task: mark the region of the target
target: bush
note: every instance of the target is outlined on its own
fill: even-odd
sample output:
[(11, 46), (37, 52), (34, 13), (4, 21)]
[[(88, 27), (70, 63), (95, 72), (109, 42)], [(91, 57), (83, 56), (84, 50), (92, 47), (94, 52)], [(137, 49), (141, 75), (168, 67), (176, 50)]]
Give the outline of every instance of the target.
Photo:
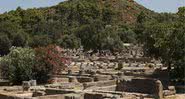
[(25, 34), (17, 33), (19, 34), (16, 34), (13, 38), (12, 45), (18, 47), (24, 47), (27, 43), (28, 36)]
[(47, 82), (50, 77), (50, 74), (54, 75), (58, 74), (63, 70), (66, 68), (66, 63), (67, 65), (68, 61), (67, 59), (62, 57), (61, 54), (62, 56), (62, 49), (59, 47), (54, 45), (50, 45), (46, 47), (40, 47), (35, 49), (36, 55), (36, 63), (33, 70), (35, 79), (37, 79), (39, 83), (43, 83)]
[(0, 62), (2, 73), (2, 75), (3, 77), (8, 79), (15, 84), (21, 84), (21, 82), (25, 80), (29, 80), (33, 78), (32, 73), (32, 69), (35, 63), (35, 59), (34, 50), (33, 50), (29, 48), (12, 47), (10, 50), (10, 53), (6, 56), (2, 57), (2, 60), (1, 58)]
[(51, 38), (47, 35), (35, 35), (29, 43), (29, 46), (34, 47), (32, 48), (43, 47), (48, 46), (48, 45), (52, 43), (52, 42)]
[(59, 45), (65, 48), (71, 48), (71, 49), (75, 48), (79, 48), (81, 44), (81, 43), (79, 39), (80, 38), (78, 38), (74, 35), (65, 35), (59, 40), (58, 41)]
[(48, 80), (50, 76), (50, 74), (54, 75), (58, 74), (63, 70), (66, 68), (66, 63), (67, 65), (69, 61), (65, 58), (62, 57), (62, 51), (59, 47), (52, 45), (49, 46), (45, 47), (40, 47), (35, 49), (35, 50), (30, 48), (12, 47), (9, 54), (0, 58), (0, 64), (3, 78), (6, 79), (10, 80), (13, 84), (21, 84), (23, 80), (24, 81), (35, 79), (39, 82), (37, 83), (46, 83)]
[(0, 55), (3, 55), (1, 56), (8, 54), (9, 52), (9, 50), (11, 46), (11, 42), (8, 37), (7, 35), (4, 35), (0, 36)]

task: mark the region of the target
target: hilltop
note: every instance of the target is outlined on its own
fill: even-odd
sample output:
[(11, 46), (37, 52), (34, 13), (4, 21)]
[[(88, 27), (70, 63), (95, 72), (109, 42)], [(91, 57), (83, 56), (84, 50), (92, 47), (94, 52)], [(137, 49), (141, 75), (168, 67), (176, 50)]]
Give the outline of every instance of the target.
[[(134, 30), (130, 28), (130, 24), (133, 27), (136, 22), (138, 15), (142, 12), (148, 15), (154, 14), (155, 13), (138, 4), (132, 0), (70, 0), (59, 3), (58, 5), (49, 7), (28, 9), (25, 10), (19, 7), (15, 11), (11, 11), (0, 15), (0, 32), (2, 39), (6, 39), (6, 44), (7, 49), (13, 46), (18, 46), (25, 47), (23, 46), (37, 47), (46, 46), (50, 44), (56, 44), (66, 48), (77, 48), (82, 46), (86, 49), (118, 49), (122, 47), (122, 43), (131, 43), (135, 42), (135, 35)], [(6, 53), (9, 51), (5, 51), (1, 53)]]
[[(70, 0), (62, 2), (61, 3), (55, 6), (47, 8), (44, 9), (49, 12), (46, 13), (53, 14), (59, 14), (60, 9), (67, 8), (75, 10), (77, 10), (80, 12), (84, 10), (91, 10), (90, 14), (91, 12), (92, 14), (90, 16), (94, 13), (95, 10), (99, 11), (99, 13), (103, 15), (105, 13), (102, 11), (106, 10), (110, 10), (106, 12), (108, 13), (106, 14), (114, 14), (117, 16), (114, 16), (117, 20), (127, 24), (131, 23), (135, 23), (138, 15), (142, 12), (146, 13), (147, 14), (154, 14), (154, 12), (150, 10), (139, 4), (133, 0)], [(81, 10), (79, 11), (78, 8), (79, 7), (80, 7), (82, 6)], [(62, 13), (67, 13), (69, 14), (71, 12), (64, 12)], [(91, 9), (93, 7), (96, 9)], [(85, 14), (84, 12), (83, 14)]]

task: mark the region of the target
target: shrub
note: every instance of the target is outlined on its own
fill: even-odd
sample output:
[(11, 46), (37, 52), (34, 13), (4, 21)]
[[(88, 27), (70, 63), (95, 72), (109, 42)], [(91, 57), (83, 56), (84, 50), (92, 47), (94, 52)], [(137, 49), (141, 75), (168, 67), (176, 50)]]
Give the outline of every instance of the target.
[(63, 57), (62, 56), (62, 52), (61, 48), (53, 45), (52, 45), (45, 47), (41, 47), (34, 49), (29, 48), (13, 47), (10, 49), (10, 53), (7, 55), (0, 58), (1, 73), (3, 77), (4, 78), (9, 80), (14, 84), (21, 84), (22, 81), (26, 81), (28, 80), (35, 79), (39, 82), (37, 83), (46, 83), (48, 80), (50, 76), (50, 74), (55, 75), (59, 74), (60, 72), (66, 68), (66, 64), (68, 64), (69, 60)]
[(62, 53), (63, 53), (61, 48), (57, 46), (53, 45), (50, 45), (46, 47), (40, 47), (35, 49), (36, 55), (36, 63), (33, 70), (35, 79), (39, 80), (37, 81), (41, 83), (47, 82), (50, 77), (50, 74), (55, 75), (59, 74), (60, 72), (66, 68), (66, 64), (69, 62), (66, 58), (62, 57)]
[(3, 35), (1, 36), (0, 37), (0, 55), (3, 55), (1, 56), (8, 54), (9, 52), (9, 50), (11, 46), (11, 42), (7, 35)]
[(12, 45), (18, 47), (23, 47), (27, 44), (27, 40), (28, 38), (27, 34), (16, 33), (18, 34), (14, 35), (12, 42)]
[(10, 53), (6, 56), (2, 57), (2, 60), (1, 58), (0, 62), (2, 73), (2, 75), (3, 77), (8, 79), (15, 84), (21, 84), (21, 82), (25, 80), (29, 80), (32, 79), (33, 75), (32, 77), (32, 70), (33, 66), (35, 63), (35, 59), (34, 50), (33, 50), (29, 48), (13, 47), (10, 49)]
[(45, 47), (52, 43), (52, 42), (51, 38), (47, 35), (36, 35), (30, 40), (29, 45), (30, 46), (34, 48), (41, 47)]

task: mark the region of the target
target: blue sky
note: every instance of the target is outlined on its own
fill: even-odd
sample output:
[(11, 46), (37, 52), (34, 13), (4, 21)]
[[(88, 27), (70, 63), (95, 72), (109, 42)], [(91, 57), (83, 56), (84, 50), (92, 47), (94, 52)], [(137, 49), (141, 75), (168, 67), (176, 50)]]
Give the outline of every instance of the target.
[(144, 5), (145, 7), (155, 11), (158, 12), (177, 12), (179, 7), (185, 6), (185, 0), (134, 0), (136, 1), (140, 4)]
[(58, 4), (60, 2), (65, 0), (0, 0), (0, 13), (2, 13), (6, 11), (14, 10), (19, 6), (22, 8), (26, 9), (27, 8), (42, 7), (46, 7)]
[[(65, 0), (0, 0), (0, 13), (2, 13), (6, 11), (14, 10), (15, 9), (19, 6), (20, 6), (25, 9), (27, 8), (40, 7), (44, 7), (58, 4), (60, 2)], [(178, 7), (183, 6), (185, 6), (185, 0), (134, 0), (136, 1), (140, 4), (141, 4), (146, 7), (157, 12), (177, 12)]]

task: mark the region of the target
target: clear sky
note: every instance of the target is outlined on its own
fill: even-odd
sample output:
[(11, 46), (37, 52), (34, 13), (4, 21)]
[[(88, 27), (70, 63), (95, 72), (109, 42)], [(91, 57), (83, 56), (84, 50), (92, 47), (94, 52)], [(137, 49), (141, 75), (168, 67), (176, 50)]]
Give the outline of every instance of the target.
[(134, 0), (136, 1), (140, 4), (144, 5), (145, 7), (150, 9), (156, 12), (177, 12), (179, 7), (185, 6), (185, 0)]
[(14, 10), (19, 6), (22, 8), (26, 9), (27, 8), (42, 7), (46, 7), (58, 4), (60, 2), (65, 1), (63, 0), (0, 0), (0, 13), (2, 13), (6, 11)]
[[(44, 7), (58, 4), (60, 2), (65, 0), (0, 0), (0, 13), (2, 13), (6, 11), (14, 10), (15, 9), (19, 6), (20, 6), (25, 9), (27, 8), (40, 7)], [(136, 1), (140, 4), (141, 4), (146, 7), (157, 12), (177, 12), (178, 7), (183, 6), (185, 6), (185, 0), (134, 0)]]

